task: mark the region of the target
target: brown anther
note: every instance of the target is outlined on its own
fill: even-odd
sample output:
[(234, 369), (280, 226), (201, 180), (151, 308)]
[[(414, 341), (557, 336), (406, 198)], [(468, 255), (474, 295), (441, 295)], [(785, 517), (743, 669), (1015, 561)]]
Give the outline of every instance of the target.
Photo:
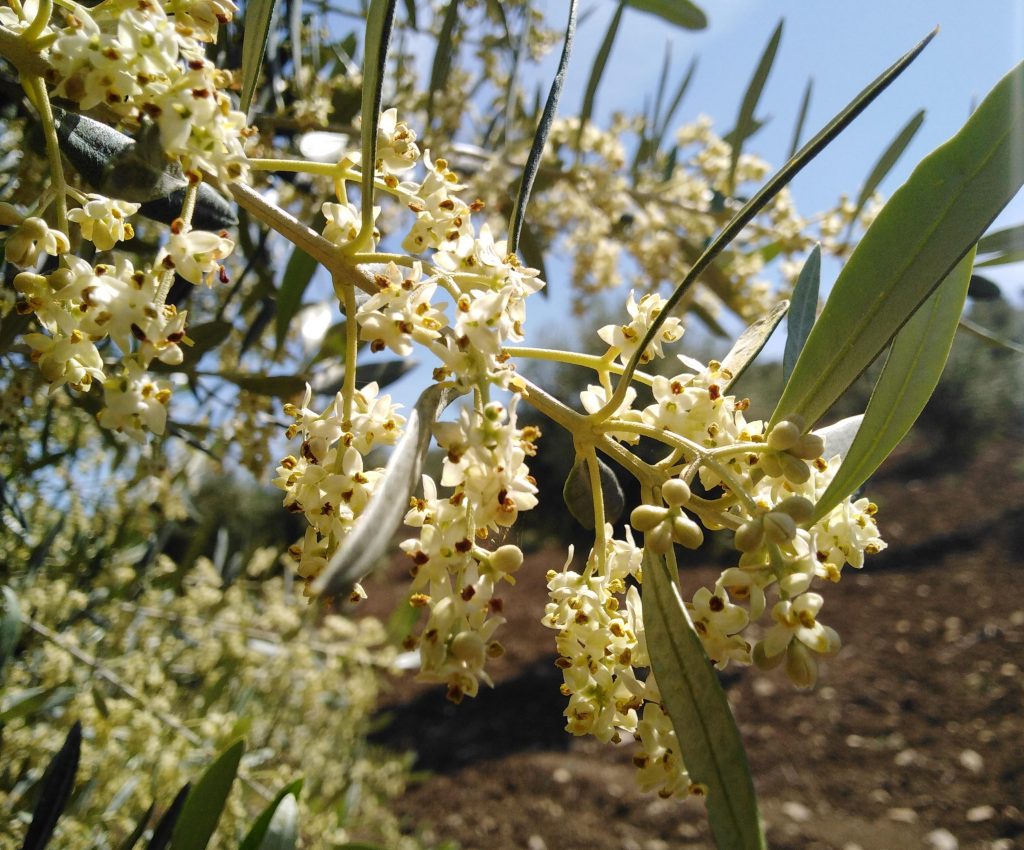
[(708, 388), (708, 393), (710, 400), (714, 401), (721, 397), (721, 388), (716, 384), (711, 384)]
[(132, 323), (130, 327), (131, 332), (134, 337), (138, 340), (143, 342), (147, 339), (144, 331), (136, 324)]

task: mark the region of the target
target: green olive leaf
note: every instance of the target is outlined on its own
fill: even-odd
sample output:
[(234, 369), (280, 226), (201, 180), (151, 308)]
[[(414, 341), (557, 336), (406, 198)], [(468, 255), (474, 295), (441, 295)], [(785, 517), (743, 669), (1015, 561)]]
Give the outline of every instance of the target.
[(880, 212), (841, 272), (803, 350), (769, 424), (797, 414), (812, 426), (884, 349), (893, 337), (970, 249), (1024, 183), (1024, 163), (1019, 154), (1019, 141), (1024, 133), (1024, 66), (1022, 62), (996, 85), (957, 134), (926, 157)]
[(696, 633), (679, 591), (678, 578), (663, 557), (645, 550), (642, 587), (643, 619), (651, 668), (680, 745), (683, 759), (692, 781), (707, 787), (706, 803), (709, 821), (718, 847), (730, 850), (763, 850), (767, 847), (746, 752), (724, 691)]

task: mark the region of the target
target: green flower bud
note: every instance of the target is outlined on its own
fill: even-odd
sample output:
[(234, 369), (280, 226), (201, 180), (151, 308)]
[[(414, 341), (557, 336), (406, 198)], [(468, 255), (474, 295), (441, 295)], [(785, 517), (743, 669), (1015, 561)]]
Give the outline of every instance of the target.
[(662, 496), (666, 503), (671, 507), (680, 507), (686, 505), (689, 501), (691, 497), (691, 491), (688, 485), (683, 481), (675, 478), (666, 482), (662, 487)]
[(452, 655), (460, 661), (464, 662), (478, 669), (484, 665), (486, 653), (486, 645), (478, 633), (470, 631), (464, 631), (456, 635), (451, 642), (450, 649)]
[(791, 540), (795, 537), (797, 528), (795, 521), (789, 514), (776, 511), (772, 511), (765, 515), (763, 519), (764, 536), (774, 544), (782, 544)]
[(491, 554), (490, 558), (490, 562), (493, 568), (499, 572), (506, 574), (514, 574), (521, 566), (524, 559), (523, 554), (519, 547), (511, 544), (507, 544), (500, 547)]
[(644, 545), (653, 552), (657, 554), (663, 555), (669, 552), (673, 545), (671, 524), (667, 522), (662, 522), (645, 534), (644, 541)]
[(753, 649), (752, 656), (753, 663), (760, 669), (765, 671), (774, 669), (780, 665), (785, 658), (785, 653), (781, 652), (774, 656), (767, 656), (763, 647), (763, 642), (758, 642)]
[(798, 524), (802, 524), (810, 520), (813, 514), (814, 508), (814, 504), (807, 498), (800, 496), (792, 496), (782, 501), (775, 506), (774, 511), (788, 514)]
[(800, 486), (809, 480), (811, 473), (809, 466), (806, 462), (787, 453), (781, 453), (777, 456), (779, 461), (783, 474), (787, 480)]
[(644, 504), (639, 506), (633, 510), (630, 516), (630, 523), (633, 528), (641, 533), (645, 533), (649, 532), (664, 521), (667, 516), (668, 511), (664, 508)]
[(772, 453), (765, 453), (760, 456), (759, 461), (759, 465), (766, 475), (773, 478), (778, 478), (783, 476), (782, 466), (780, 465), (779, 455)]
[(674, 516), (671, 523), (671, 532), (673, 540), (686, 548), (696, 549), (703, 543), (704, 537), (702, 529), (685, 515)]
[(761, 518), (755, 518), (739, 526), (735, 533), (734, 544), (739, 551), (744, 552), (751, 552), (759, 549), (762, 545), (765, 537), (764, 526)]
[(797, 687), (808, 689), (815, 685), (818, 671), (817, 662), (810, 650), (797, 640), (792, 640), (785, 653), (785, 669), (787, 676)]
[(797, 457), (809, 460), (814, 460), (821, 456), (825, 447), (824, 439), (820, 436), (811, 432), (802, 436), (790, 450)]
[(796, 445), (802, 434), (803, 422), (797, 418), (781, 420), (768, 434), (767, 443), (769, 447), (777, 451), (786, 451)]

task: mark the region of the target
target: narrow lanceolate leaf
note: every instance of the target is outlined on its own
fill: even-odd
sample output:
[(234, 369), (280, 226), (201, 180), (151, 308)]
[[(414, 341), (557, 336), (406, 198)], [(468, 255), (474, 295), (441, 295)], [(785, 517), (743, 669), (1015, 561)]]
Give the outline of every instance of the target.
[(580, 124), (576, 140), (576, 148), (580, 149), (580, 144), (585, 127), (591, 120), (598, 87), (603, 76), (611, 50), (615, 40), (625, 6), (624, 0), (620, 0), (594, 60), (585, 90), (584, 97), (580, 112)]
[(994, 347), (1010, 351), (1016, 354), (1024, 354), (1024, 346), (1020, 343), (1007, 339), (993, 331), (965, 318), (961, 318), (959, 326), (965, 331)]
[(707, 787), (706, 803), (709, 820), (717, 846), (723, 850), (763, 850), (767, 845), (762, 831), (758, 806), (746, 753), (726, 696), (697, 636), (679, 592), (677, 577), (661, 556), (645, 551), (642, 588), (643, 618), (651, 667), (680, 745), (683, 759), (692, 781)]
[(400, 525), (408, 509), (409, 501), (419, 482), (421, 468), (430, 443), (432, 426), (442, 412), (460, 393), (453, 387), (435, 383), (422, 393), (407, 420), (405, 432), (394, 447), (379, 485), (351, 532), (312, 586), (313, 593), (320, 595), (335, 595), (349, 592), (353, 584), (368, 573), (390, 546), (392, 535)]
[(783, 300), (777, 304), (765, 315), (746, 328), (740, 335), (722, 362), (722, 370), (732, 374), (722, 392), (727, 392), (754, 361), (786, 314), (791, 302)]
[(811, 424), (815, 423), (878, 355), (907, 320), (971, 248), (1024, 182), (1024, 163), (1019, 154), (1019, 141), (1024, 130), (1024, 63), (1020, 64), (993, 89), (959, 132), (923, 160), (879, 214), (844, 267), (809, 338), (772, 417), (771, 424), (796, 413)]
[(987, 258), (977, 264), (980, 267), (986, 267), (1024, 262), (1024, 249), (1020, 249), (995, 255)]
[(932, 395), (947, 360), (964, 306), (974, 255), (972, 250), (959, 263), (895, 337), (884, 366), (872, 394), (859, 429), (835, 476), (816, 504), (813, 521), (820, 519), (863, 484), (907, 434)]
[(248, 112), (254, 95), (265, 53), (275, 6), (275, 0), (249, 0), (245, 5), (243, 32), (242, 57), (241, 65), (242, 79), (240, 101), (241, 112)]
[(707, 25), (707, 17), (701, 9), (688, 0), (625, 0), (627, 5), (640, 11), (656, 15), (674, 25), (693, 30), (704, 29)]
[(922, 109), (917, 112), (900, 131), (879, 158), (866, 179), (859, 193), (851, 219), (851, 227), (868, 201), (881, 183), (895, 165), (923, 123), (926, 112)]
[(5, 585), (0, 587), (0, 686), (2, 686), (4, 669), (8, 660), (12, 657), (19, 640), (22, 628), (20, 604), (17, 597), (11, 588)]
[(763, 124), (755, 118), (755, 113), (774, 61), (782, 35), (783, 25), (781, 20), (768, 42), (742, 100), (736, 124), (733, 130), (725, 137), (731, 146), (730, 167), (727, 182), (731, 192), (734, 188), (735, 173), (745, 140), (754, 134)]
[(404, 0), (404, 2), (408, 24), (414, 30), (418, 29), (417, 18), (417, 13), (416, 4), (417, 0)]
[(656, 134), (652, 142), (655, 151), (659, 148), (684, 97), (693, 79), (697, 65), (696, 56), (691, 62), (673, 97), (656, 130)]
[(788, 157), (792, 158), (799, 149), (804, 127), (809, 110), (813, 89), (813, 77), (807, 82), (801, 102), (796, 123), (795, 124)]
[(824, 447), (822, 453), (823, 458), (830, 459), (836, 456), (845, 457), (849, 450), (864, 418), (863, 413), (840, 420), (814, 432), (824, 440)]
[(288, 794), (282, 800), (274, 813), (262, 842), (258, 850), (294, 850), (298, 839), (298, 808), (297, 801), (294, 795)]
[(118, 846), (116, 850), (134, 850), (134, 848), (144, 833), (155, 809), (155, 804), (151, 804), (149, 808), (143, 813), (132, 832), (126, 836)]
[(454, 47), (454, 29), (458, 19), (459, 0), (449, 0), (442, 22), (438, 37), (437, 44), (431, 69), (427, 106), (427, 127), (432, 126), (435, 98), (444, 94), (452, 64), (452, 58)]
[(176, 795), (172, 802), (160, 819), (154, 829), (146, 850), (165, 850), (169, 847), (173, 832), (182, 811), (185, 802), (191, 789), (191, 783), (186, 783)]
[(303, 296), (318, 266), (318, 262), (298, 247), (294, 247), (288, 260), (276, 301), (275, 326), (275, 338), (276, 348), (279, 352), (286, 337), (290, 324), (301, 304)]
[(239, 846), (238, 850), (259, 850), (277, 810), (286, 797), (290, 797), (294, 801), (301, 791), (304, 780), (300, 778), (290, 783), (280, 790), (273, 800), (265, 808), (253, 823), (248, 833)]
[(935, 30), (875, 79), (803, 147), (751, 197), (706, 247), (667, 300), (659, 316), (651, 324), (636, 351), (628, 363), (612, 397), (606, 405), (606, 411), (614, 410), (622, 401), (641, 356), (686, 293), (700, 277), (713, 268), (714, 261), (756, 215), (805, 167), (869, 106), (917, 57), (935, 35)]
[(987, 234), (978, 242), (977, 252), (979, 256), (988, 254), (1024, 251), (1024, 223)]
[(69, 732), (63, 745), (48, 766), (41, 782), (40, 794), (21, 850), (44, 850), (49, 842), (60, 816), (67, 805), (72, 791), (80, 757), (82, 731), (80, 722), (76, 722)]
[(267, 375), (232, 372), (208, 373), (199, 371), (198, 375), (213, 376), (226, 380), (245, 390), (254, 394), (282, 398), (288, 398), (303, 393), (306, 383), (304, 377), (297, 375)]
[(820, 244), (817, 243), (805, 262), (794, 288), (787, 321), (787, 336), (783, 360), (783, 381), (787, 381), (815, 322), (817, 311), (820, 284), (821, 258)]
[(205, 850), (215, 830), (226, 804), (228, 796), (235, 778), (244, 748), (244, 741), (238, 740), (221, 753), (207, 769), (189, 792), (174, 830), (170, 846), (171, 850)]
[(539, 168), (550, 129), (554, 119), (567, 72), (575, 34), (578, 0), (570, 0), (569, 16), (561, 55), (556, 73), (549, 91), (525, 166), (517, 195), (510, 218), (508, 250), (514, 253), (518, 247), (526, 209)]
[(361, 227), (355, 243), (360, 244), (369, 239), (373, 228), (373, 197), (378, 129), (386, 60), (395, 13), (396, 0), (371, 0), (366, 19), (363, 77), (361, 100)]

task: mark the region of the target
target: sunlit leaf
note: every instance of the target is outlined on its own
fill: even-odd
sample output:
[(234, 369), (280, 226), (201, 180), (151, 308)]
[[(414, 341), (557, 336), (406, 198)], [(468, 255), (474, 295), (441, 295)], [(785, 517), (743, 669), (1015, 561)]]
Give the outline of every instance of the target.
[[(563, 486), (563, 500), (572, 515), (584, 528), (591, 530), (595, 528), (594, 502), (588, 466), (585, 458), (577, 458)], [(614, 523), (621, 517), (625, 504), (625, 498), (619, 481), (613, 470), (599, 458), (598, 462), (605, 522)]]
[(1024, 182), (1024, 160), (1020, 160), (1018, 143), (1024, 130), (1024, 62), (999, 82), (955, 136), (926, 157), (886, 204), (845, 265), (808, 340), (773, 415), (771, 424), (798, 413), (809, 425), (817, 421), (885, 347), (905, 322), (964, 256)]
[(362, 155), (361, 204), (361, 227), (357, 242), (369, 238), (373, 228), (373, 216), (374, 182), (379, 118), (387, 55), (395, 13), (396, 0), (371, 0), (366, 16), (363, 78), (361, 101), (361, 151)]
[(783, 380), (787, 381), (792, 371), (814, 324), (816, 318), (820, 285), (821, 263), (821, 246), (817, 243), (805, 262), (793, 291), (787, 322), (787, 336), (783, 360)]
[(275, 325), (275, 347), (279, 352), (286, 337), (290, 325), (302, 302), (303, 296), (319, 264), (301, 248), (293, 248), (283, 275), (276, 302)]
[(792, 158), (799, 149), (805, 123), (808, 114), (813, 91), (813, 78), (809, 78), (806, 85), (798, 112), (798, 116), (795, 123), (788, 156)]
[(727, 181), (731, 192), (734, 188), (736, 169), (745, 142), (764, 124), (756, 118), (755, 113), (774, 61), (782, 34), (784, 22), (780, 21), (769, 40), (761, 57), (742, 100), (735, 127), (724, 139), (731, 145), (730, 164)]
[(618, 31), (625, 5), (625, 0), (620, 0), (594, 60), (585, 90), (584, 97), (579, 116), (579, 127), (575, 146), (579, 149), (584, 129), (591, 119), (597, 91)]
[(626, 4), (639, 11), (650, 13), (658, 16), (670, 23), (683, 28), (692, 30), (703, 29), (707, 26), (707, 18), (703, 11), (689, 0), (625, 0)]
[(295, 800), (301, 791), (304, 780), (300, 778), (283, 787), (255, 820), (237, 850), (260, 850), (260, 849), (276, 811), (286, 797)]
[(613, 408), (620, 403), (630, 378), (638, 365), (641, 354), (660, 331), (665, 321), (696, 281), (714, 268), (714, 261), (756, 215), (808, 164), (872, 103), (916, 58), (935, 35), (934, 31), (880, 75), (861, 92), (778, 171), (765, 184), (733, 217), (695, 260), (688, 272), (667, 300), (657, 319), (652, 322), (629, 362), (607, 406)]
[(72, 792), (80, 756), (82, 732), (81, 723), (76, 721), (69, 732), (62, 747), (50, 762), (41, 781), (38, 800), (32, 815), (32, 819), (25, 836), (22, 850), (44, 850), (49, 842), (60, 816), (66, 807)]
[(859, 429), (836, 474), (816, 504), (813, 520), (817, 521), (863, 484), (907, 434), (929, 400), (938, 382), (948, 357), (964, 305), (975, 252), (970, 251), (897, 334), (869, 402)]
[(722, 361), (722, 371), (727, 371), (732, 374), (722, 391), (727, 392), (754, 361), (786, 314), (791, 302), (784, 300), (775, 305), (767, 314), (750, 325), (739, 336), (731, 349)]
[(174, 830), (170, 846), (172, 850), (205, 850), (214, 832), (226, 805), (228, 796), (235, 779), (244, 747), (244, 741), (238, 740), (222, 752), (209, 766), (189, 792)]
[(664, 558), (645, 550), (642, 587), (643, 619), (651, 667), (680, 745), (682, 756), (692, 781), (707, 787), (706, 808), (717, 846), (731, 850), (762, 850), (767, 847), (761, 827), (757, 801), (746, 753), (725, 693), (696, 633), (679, 592), (678, 579)]
[(422, 464), (430, 444), (432, 426), (442, 411), (460, 394), (456, 388), (436, 383), (422, 393), (407, 420), (404, 433), (392, 451), (380, 483), (354, 527), (311, 588), (314, 593), (320, 595), (335, 595), (348, 592), (356, 581), (369, 572), (390, 546), (392, 534), (401, 524), (408, 509), (409, 499), (419, 483)]
[(876, 162), (865, 181), (859, 193), (851, 219), (850, 228), (868, 201), (895, 165), (923, 123), (926, 112), (922, 109), (917, 112), (900, 131)]
[(1002, 253), (1020, 251), (1024, 250), (1024, 223), (986, 234), (978, 243), (978, 256), (993, 253)]
[(242, 81), (240, 99), (240, 108), (242, 112), (248, 112), (253, 98), (265, 53), (274, 12), (275, 0), (247, 0), (244, 13), (241, 69)]
[(851, 446), (863, 419), (863, 414), (859, 414), (842, 419), (824, 428), (818, 429), (814, 432), (824, 440), (823, 457), (829, 459), (835, 456), (845, 457)]
[(432, 126), (433, 120), (435, 99), (440, 95), (445, 95), (449, 75), (451, 70), (454, 47), (454, 30), (459, 18), (458, 12), (459, 0), (449, 0), (443, 16), (431, 69), (428, 92), (427, 107), (427, 127)]
[(258, 850), (294, 850), (298, 839), (298, 807), (296, 797), (289, 793), (280, 802), (275, 811), (262, 841)]
[(563, 85), (567, 73), (576, 27), (577, 0), (570, 0), (569, 16), (559, 62), (523, 171), (519, 187), (510, 218), (508, 246), (508, 250), (513, 253), (517, 251), (526, 210), (543, 154), (547, 138), (554, 120)]

